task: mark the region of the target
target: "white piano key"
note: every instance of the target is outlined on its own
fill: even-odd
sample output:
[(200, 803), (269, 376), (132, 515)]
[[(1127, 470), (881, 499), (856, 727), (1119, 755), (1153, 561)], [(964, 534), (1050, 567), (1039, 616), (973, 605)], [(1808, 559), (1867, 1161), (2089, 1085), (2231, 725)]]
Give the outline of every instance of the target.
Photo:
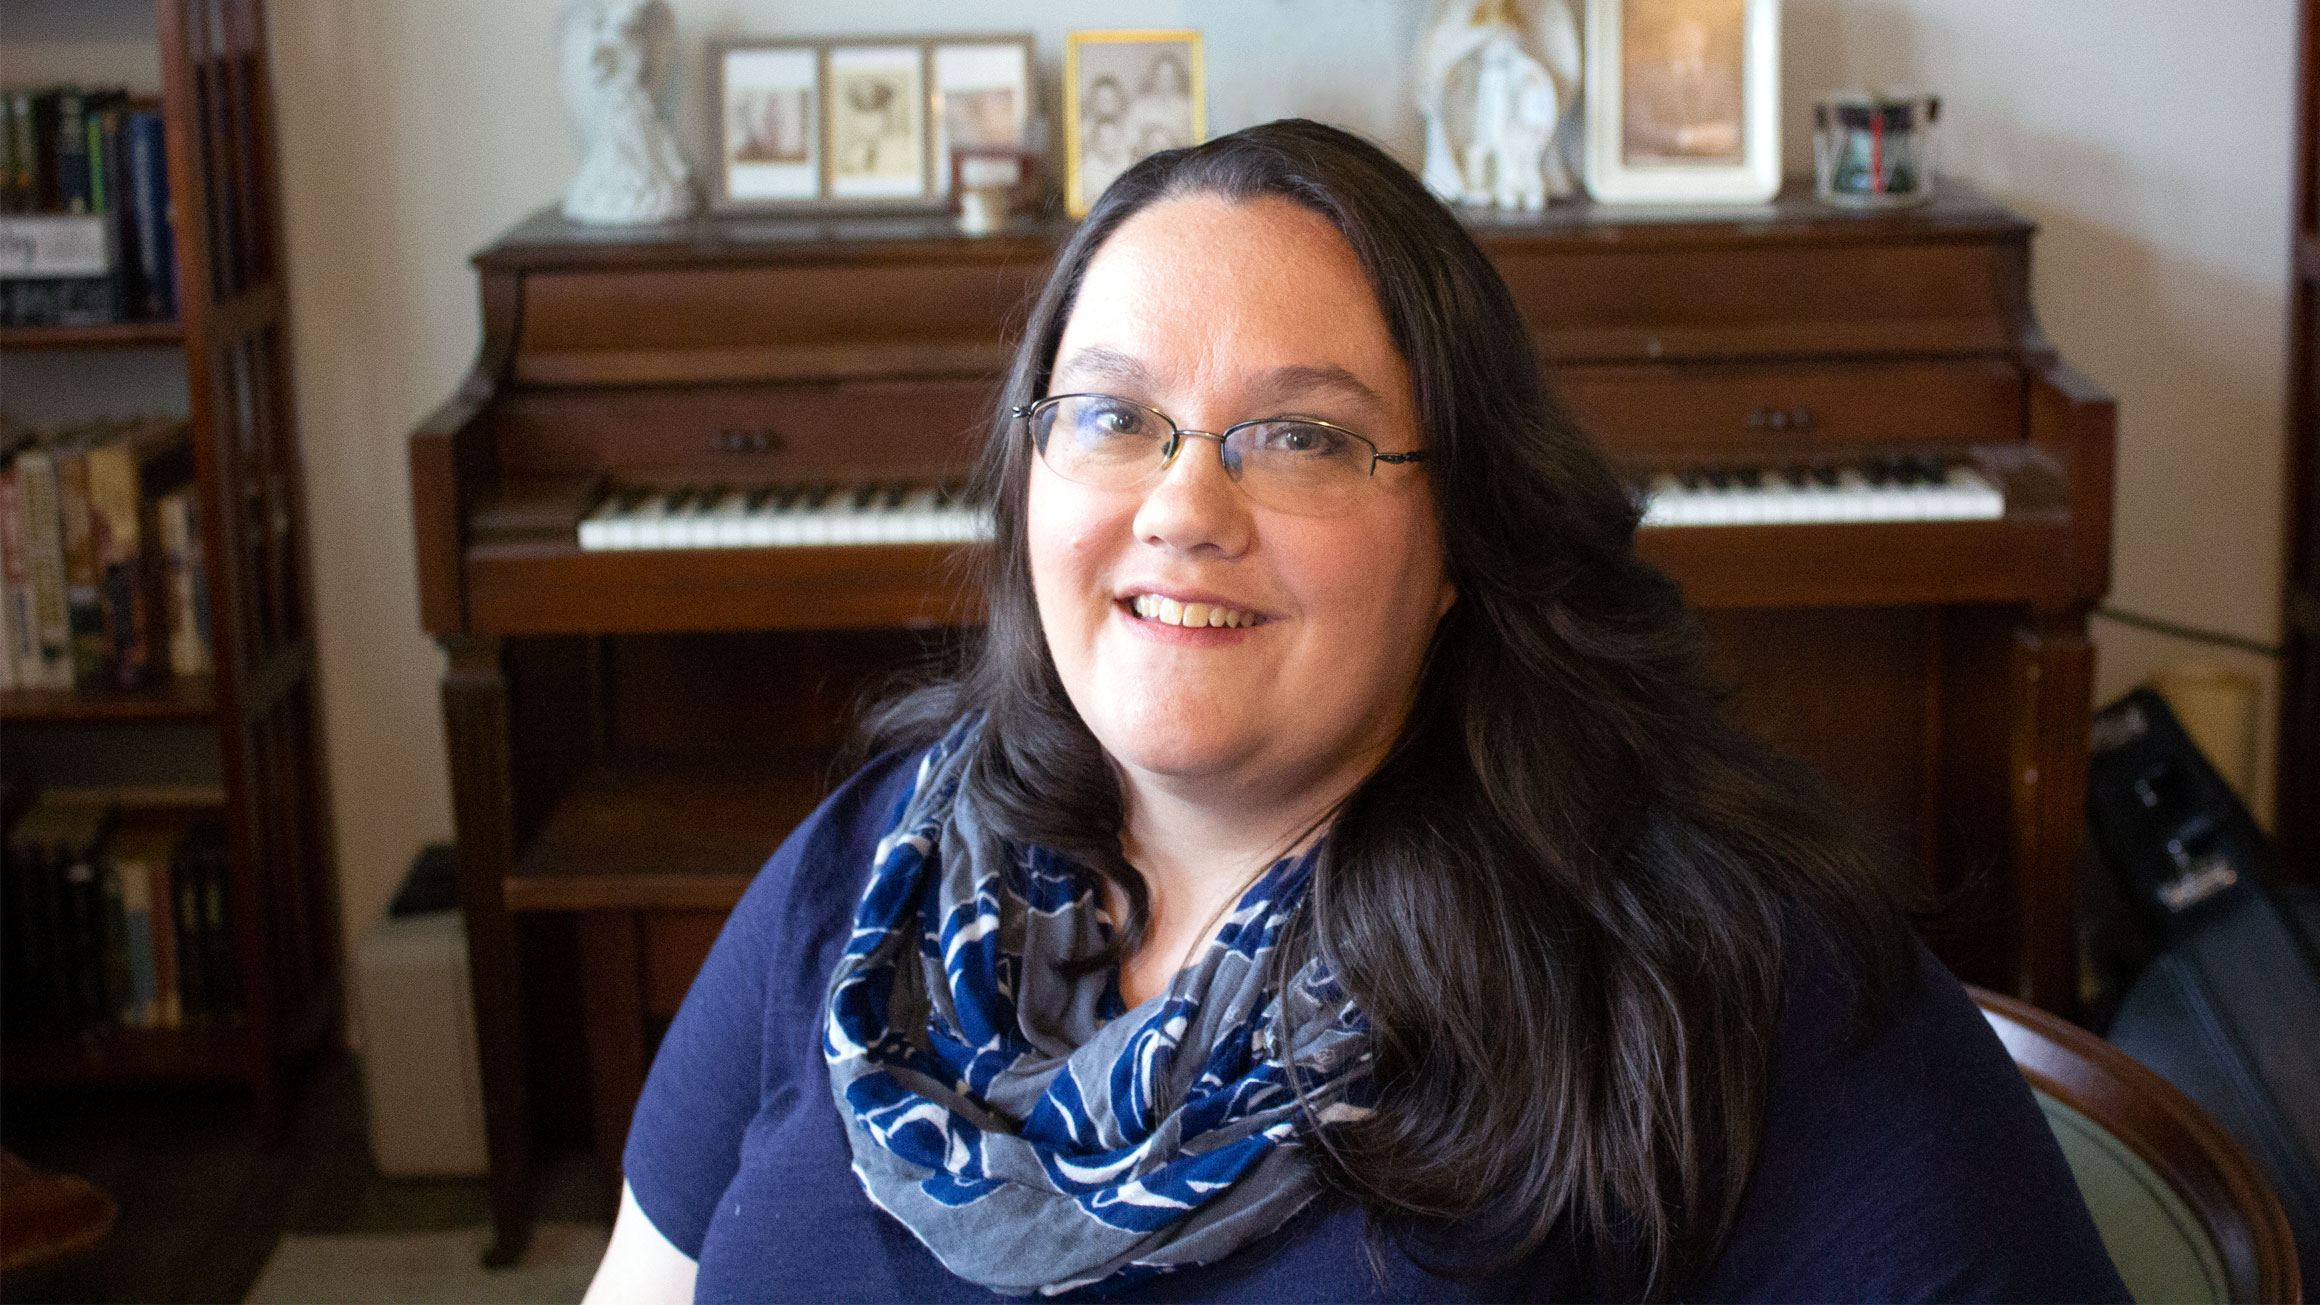
[(1904, 483), (1893, 477), (1875, 484), (1857, 467), (1843, 468), (1832, 485), (1815, 476), (1798, 486), (1779, 473), (1763, 474), (1757, 486), (1747, 486), (1734, 477), (1720, 488), (1696, 476), (1688, 486), (1677, 474), (1654, 474), (1645, 496), (1643, 524), (1652, 527), (1900, 522), (1996, 519), (2004, 515), (2004, 494), (1986, 478), (1970, 467), (1950, 466), (1941, 480)]

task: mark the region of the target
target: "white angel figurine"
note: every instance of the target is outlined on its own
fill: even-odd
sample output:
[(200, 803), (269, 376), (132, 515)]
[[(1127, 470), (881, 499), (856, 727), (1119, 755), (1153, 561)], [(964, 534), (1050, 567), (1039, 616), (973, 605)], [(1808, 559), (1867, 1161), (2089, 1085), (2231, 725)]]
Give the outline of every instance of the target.
[(1453, 202), (1534, 210), (1576, 188), (1557, 139), (1566, 113), (1578, 102), (1582, 64), (1577, 24), (1566, 0), (1437, 0), (1421, 49), (1418, 105), (1426, 120), (1427, 151), (1423, 180), (1438, 195)]
[(675, 61), (674, 19), (665, 0), (574, 0), (562, 13), (560, 88), (583, 145), (583, 163), (563, 198), (562, 214), (575, 221), (600, 224), (641, 224), (683, 219), (696, 211), (697, 199), (687, 163), (657, 109), (656, 94), (667, 86)]

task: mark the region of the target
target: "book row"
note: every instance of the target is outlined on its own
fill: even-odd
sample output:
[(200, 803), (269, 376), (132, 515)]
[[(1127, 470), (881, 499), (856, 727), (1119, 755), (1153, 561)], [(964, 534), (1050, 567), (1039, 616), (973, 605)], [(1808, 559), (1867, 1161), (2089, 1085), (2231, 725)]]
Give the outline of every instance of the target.
[(204, 675), (211, 670), (208, 584), (199, 498), (192, 484), (192, 456), (185, 423), (171, 417), (100, 422), (52, 433), (0, 429), (0, 643), (0, 688), (96, 691), (140, 686), (166, 675)]
[(184, 810), (129, 812), (99, 792), (41, 794), (9, 830), (0, 880), (0, 1009), (10, 1040), (71, 1035), (109, 1028), (165, 1028), (233, 1021), (240, 1009), (226, 835), (215, 814)]
[(5, 120), (0, 131), (0, 270), (0, 326), (79, 326), (138, 320), (170, 320), (177, 316), (175, 249), (167, 174), (165, 124), (158, 105), (117, 90), (85, 90), (70, 86), (0, 93)]

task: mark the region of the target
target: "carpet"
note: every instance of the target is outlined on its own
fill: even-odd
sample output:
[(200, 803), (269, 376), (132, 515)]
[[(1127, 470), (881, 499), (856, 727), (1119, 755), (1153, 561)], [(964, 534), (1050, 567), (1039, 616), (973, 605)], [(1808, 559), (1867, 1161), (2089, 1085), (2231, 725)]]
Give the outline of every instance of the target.
[(253, 1305), (371, 1305), (382, 1302), (410, 1302), (416, 1305), (528, 1305), (580, 1301), (604, 1252), (610, 1230), (595, 1225), (544, 1223), (537, 1226), (522, 1262), (503, 1269), (484, 1269), (479, 1260), (491, 1236), (485, 1228), (411, 1234), (284, 1235), (246, 1298)]

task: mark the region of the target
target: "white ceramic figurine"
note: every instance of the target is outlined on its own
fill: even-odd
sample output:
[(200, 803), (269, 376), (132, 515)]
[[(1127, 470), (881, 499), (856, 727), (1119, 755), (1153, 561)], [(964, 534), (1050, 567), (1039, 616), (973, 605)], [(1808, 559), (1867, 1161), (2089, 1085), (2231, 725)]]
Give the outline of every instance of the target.
[(660, 118), (655, 97), (668, 85), (675, 54), (674, 19), (665, 0), (575, 0), (562, 15), (560, 87), (584, 148), (583, 162), (566, 193), (561, 210), (568, 219), (597, 224), (643, 224), (686, 218), (696, 210), (697, 198), (686, 163), (669, 128)]
[(1419, 107), (1426, 120), (1427, 150), (1423, 178), (1430, 189), (1450, 202), (1534, 210), (1575, 192), (1577, 186), (1562, 156), (1561, 129), (1566, 114), (1580, 103), (1581, 56), (1578, 27), (1567, 0), (1437, 0), (1420, 52)]

